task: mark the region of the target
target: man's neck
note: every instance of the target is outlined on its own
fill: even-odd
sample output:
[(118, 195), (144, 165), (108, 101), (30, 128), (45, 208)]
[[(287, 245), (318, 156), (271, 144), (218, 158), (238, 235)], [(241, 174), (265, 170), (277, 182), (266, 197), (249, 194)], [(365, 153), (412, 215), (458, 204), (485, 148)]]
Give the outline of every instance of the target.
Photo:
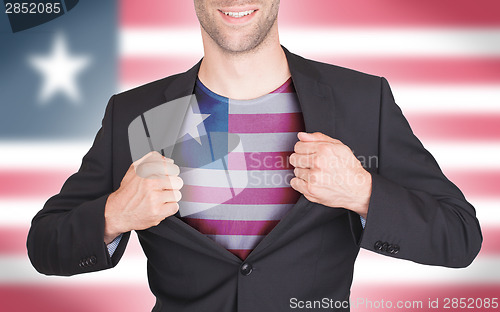
[(218, 46), (207, 36), (203, 37), (205, 55), (202, 61), (198, 76), (204, 85), (214, 93), (233, 99), (252, 99), (266, 94), (276, 89), (280, 86), (290, 77), (290, 73), (285, 53), (279, 43), (277, 31), (270, 34), (259, 47), (249, 52), (236, 54), (225, 51)]

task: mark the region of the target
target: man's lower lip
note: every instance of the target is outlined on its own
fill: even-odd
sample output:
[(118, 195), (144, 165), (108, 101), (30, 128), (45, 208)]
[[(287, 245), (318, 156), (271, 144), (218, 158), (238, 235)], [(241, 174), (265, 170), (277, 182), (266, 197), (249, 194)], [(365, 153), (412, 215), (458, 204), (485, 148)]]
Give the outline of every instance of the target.
[(255, 14), (258, 10), (256, 10), (250, 14), (247, 15), (242, 17), (234, 17), (227, 15), (221, 11), (219, 11), (225, 21), (229, 23), (235, 23), (239, 24), (240, 23), (244, 23), (250, 20)]

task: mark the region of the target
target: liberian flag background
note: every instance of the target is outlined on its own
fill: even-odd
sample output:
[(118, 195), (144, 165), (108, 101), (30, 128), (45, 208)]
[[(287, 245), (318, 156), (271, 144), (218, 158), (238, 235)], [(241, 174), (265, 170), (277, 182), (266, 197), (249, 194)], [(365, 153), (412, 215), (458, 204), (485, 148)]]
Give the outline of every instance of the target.
[[(31, 266), (26, 254), (25, 241), (31, 219), (49, 196), (58, 192), (66, 178), (77, 169), (100, 125), (107, 99), (114, 93), (188, 69), (202, 56), (202, 45), (192, 0), (121, 0), (117, 1), (82, 1), (70, 12), (52, 22), (12, 35), (5, 13), (0, 13), (0, 101), (2, 112), (0, 116), (0, 311), (76, 312), (83, 311), (149, 311), (155, 303), (146, 280), (146, 261), (134, 235), (121, 262), (112, 270), (71, 277), (49, 277), (38, 274)], [(397, 311), (499, 311), (485, 305), (486, 298), (500, 297), (500, 4), (497, 0), (428, 0), (412, 1), (390, 0), (282, 0), (279, 20), (282, 44), (291, 51), (307, 57), (386, 77), (390, 82), (396, 99), (417, 135), (437, 159), (446, 175), (460, 187), (470, 202), (474, 204), (483, 229), (484, 241), (482, 250), (475, 262), (467, 269), (452, 269), (419, 265), (411, 262), (393, 259), (362, 250), (357, 262), (351, 298), (354, 311), (392, 310)], [(451, 298), (466, 298), (467, 308), (453, 307)], [(429, 301), (439, 300), (439, 309), (429, 309)]]

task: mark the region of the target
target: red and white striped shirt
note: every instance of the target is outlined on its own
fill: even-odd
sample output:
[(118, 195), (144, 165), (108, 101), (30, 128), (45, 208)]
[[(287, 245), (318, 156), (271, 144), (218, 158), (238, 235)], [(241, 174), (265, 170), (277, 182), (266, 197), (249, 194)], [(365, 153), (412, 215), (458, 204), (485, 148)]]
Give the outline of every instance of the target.
[[(180, 176), (185, 181), (181, 191), (183, 196), (179, 203), (181, 216), (185, 222), (212, 239), (242, 259), (246, 258), (259, 242), (269, 233), (296, 202), (301, 194), (291, 188), (289, 183), (294, 174), (288, 159), (297, 141), (297, 133), (304, 130), (304, 123), (299, 103), (291, 79), (273, 92), (252, 100), (232, 100), (213, 93), (198, 80), (195, 90), (200, 113), (210, 115), (204, 121), (209, 144), (211, 144), (212, 154), (217, 154), (217, 150), (227, 150), (226, 154), (205, 165), (185, 166), (187, 158), (202, 157), (188, 152), (184, 153)], [(237, 141), (224, 138), (228, 137), (236, 137)]]

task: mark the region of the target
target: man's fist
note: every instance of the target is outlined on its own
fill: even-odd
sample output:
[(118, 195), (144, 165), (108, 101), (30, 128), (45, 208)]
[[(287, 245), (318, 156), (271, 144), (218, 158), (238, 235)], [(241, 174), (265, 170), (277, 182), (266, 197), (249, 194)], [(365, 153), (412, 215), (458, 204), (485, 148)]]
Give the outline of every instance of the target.
[(121, 182), (119, 189), (112, 193), (108, 198), (105, 208), (105, 225), (104, 240), (106, 244), (110, 243), (115, 238), (122, 233), (134, 230), (143, 230), (157, 225), (167, 217), (176, 213), (179, 209), (178, 202), (181, 198), (180, 188), (184, 185), (182, 179), (178, 176), (180, 171), (178, 166), (174, 164), (173, 160), (160, 155), (158, 152), (151, 152), (132, 164), (129, 168)]
[(354, 211), (366, 219), (371, 192), (371, 174), (364, 169), (349, 147), (340, 141), (318, 132), (312, 133), (299, 132), (298, 137), (300, 141), (295, 144), (294, 152), (290, 157), (290, 163), (295, 167), (294, 171), (295, 177), (290, 181), (291, 187), (300, 192), (310, 201), (333, 207), (342, 207)]

